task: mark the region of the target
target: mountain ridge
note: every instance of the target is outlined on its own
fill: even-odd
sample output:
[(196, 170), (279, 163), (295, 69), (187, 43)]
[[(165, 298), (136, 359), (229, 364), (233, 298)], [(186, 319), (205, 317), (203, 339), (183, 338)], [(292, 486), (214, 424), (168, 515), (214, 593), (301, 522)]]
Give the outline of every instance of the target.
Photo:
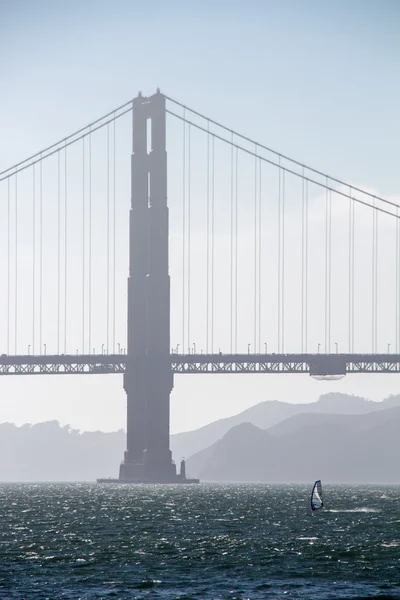
[(315, 414), (302, 415), (302, 427), (293, 428), (281, 428), (281, 434), (271, 433), (272, 428), (264, 430), (248, 423), (235, 426), (224, 437), (213, 444), (211, 448), (202, 451), (201, 460), (196, 455), (188, 460), (187, 469), (194, 476), (199, 476), (203, 481), (270, 482), (304, 482), (319, 478), (338, 483), (400, 483), (400, 474), (397, 467), (397, 458), (400, 452), (400, 438), (398, 434), (400, 426), (400, 405), (381, 411), (357, 416), (349, 421), (348, 415), (324, 415), (322, 420), (315, 419)]
[(362, 414), (375, 411), (383, 410), (390, 405), (400, 406), (400, 395), (391, 396), (379, 402), (372, 401), (361, 397), (333, 392), (321, 395), (317, 401), (304, 404), (293, 404), (276, 400), (261, 402), (233, 416), (218, 420), (194, 430), (171, 435), (170, 442), (173, 456), (177, 462), (183, 457), (187, 458), (210, 446), (217, 440), (222, 438), (229, 429), (240, 422), (250, 422), (264, 429), (273, 426), (295, 414), (312, 412), (342, 414)]

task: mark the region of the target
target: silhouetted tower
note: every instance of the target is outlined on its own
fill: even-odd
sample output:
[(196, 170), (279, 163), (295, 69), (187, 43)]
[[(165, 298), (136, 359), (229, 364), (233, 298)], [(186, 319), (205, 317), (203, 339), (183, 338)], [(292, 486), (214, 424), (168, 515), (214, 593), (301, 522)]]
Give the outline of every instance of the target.
[(169, 447), (169, 429), (170, 393), (173, 387), (173, 376), (170, 363), (170, 284), (168, 260), (168, 231), (166, 125), (165, 97), (159, 92), (148, 98), (139, 95), (133, 102), (133, 149), (131, 164), (130, 254), (129, 263), (128, 294), (128, 342), (127, 369), (124, 378), (124, 386), (127, 396), (127, 449), (120, 470), (120, 480), (169, 482), (176, 481), (176, 470)]

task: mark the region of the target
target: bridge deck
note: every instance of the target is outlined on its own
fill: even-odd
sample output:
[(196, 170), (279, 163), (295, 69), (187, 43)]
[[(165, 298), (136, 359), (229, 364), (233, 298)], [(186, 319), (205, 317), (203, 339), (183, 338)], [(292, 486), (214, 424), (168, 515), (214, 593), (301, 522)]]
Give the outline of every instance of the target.
[[(303, 373), (315, 376), (330, 376), (354, 373), (400, 373), (400, 354), (171, 354), (170, 358), (172, 371), (177, 374), (257, 374), (296, 374)], [(40, 375), (67, 374), (71, 375), (108, 374), (120, 374), (125, 372), (128, 358), (125, 354), (95, 354), (91, 355), (0, 355), (0, 375)]]

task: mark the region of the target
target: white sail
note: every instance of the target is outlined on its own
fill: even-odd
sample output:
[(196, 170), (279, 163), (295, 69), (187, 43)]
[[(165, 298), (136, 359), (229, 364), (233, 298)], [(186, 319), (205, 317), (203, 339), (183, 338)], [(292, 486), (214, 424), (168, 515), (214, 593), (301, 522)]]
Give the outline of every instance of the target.
[(311, 508), (313, 511), (321, 509), (324, 506), (322, 496), (322, 487), (321, 480), (317, 480), (314, 484), (312, 489), (311, 498)]

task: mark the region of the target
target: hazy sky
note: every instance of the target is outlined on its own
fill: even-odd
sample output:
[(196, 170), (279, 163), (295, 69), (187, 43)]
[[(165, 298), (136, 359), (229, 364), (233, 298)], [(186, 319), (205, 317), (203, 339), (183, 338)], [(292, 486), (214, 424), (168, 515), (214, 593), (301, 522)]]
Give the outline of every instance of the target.
[[(61, 138), (135, 96), (139, 90), (151, 95), (159, 85), (163, 92), (269, 146), (359, 186), (391, 198), (400, 195), (398, 175), (400, 127), (398, 112), (400, 43), (399, 37), (400, 7), (395, 0), (336, 2), (293, 1), (203, 2), (154, 2), (146, 4), (132, 1), (60, 2), (0, 0), (0, 54), (3, 60), (0, 72), (0, 168), (5, 168)], [(266, 398), (306, 402), (329, 390), (345, 391), (378, 399), (400, 391), (398, 376), (353, 376), (336, 383), (316, 382), (305, 376), (245, 376), (235, 377), (177, 377), (171, 403), (171, 430), (184, 430), (236, 412)], [(125, 426), (125, 398), (119, 376), (96, 378), (5, 378), (0, 380), (0, 421), (33, 422), (55, 418), (79, 428), (110, 430)], [(121, 192), (119, 220), (122, 226), (127, 217), (129, 180), (118, 188)], [(395, 342), (389, 331), (393, 320), (385, 321), (381, 334), (382, 351)], [(170, 179), (171, 228), (174, 224), (174, 193), (177, 183)], [(391, 277), (382, 259), (382, 283), (390, 286)], [(288, 214), (288, 227), (296, 227), (296, 213)], [(178, 276), (171, 250), (171, 277)], [(121, 269), (121, 293), (125, 293), (124, 265)], [(342, 335), (339, 323), (331, 338)], [(318, 205), (314, 204), (314, 218), (318, 221)], [(340, 208), (335, 216), (341, 224)]]

